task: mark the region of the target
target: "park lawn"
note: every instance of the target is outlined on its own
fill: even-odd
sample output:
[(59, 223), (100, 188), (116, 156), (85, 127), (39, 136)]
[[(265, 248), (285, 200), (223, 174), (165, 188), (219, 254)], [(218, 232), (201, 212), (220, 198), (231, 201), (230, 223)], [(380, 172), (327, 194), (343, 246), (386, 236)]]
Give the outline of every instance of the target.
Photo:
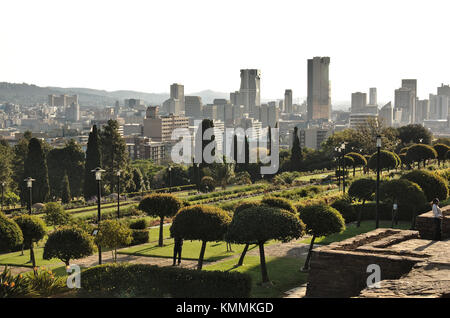
[[(32, 267), (30, 259), (30, 250), (24, 250), (24, 255), (21, 255), (21, 251), (14, 252), (0, 255), (0, 265), (10, 265), (26, 267)], [(34, 248), (36, 263), (37, 266), (44, 266), (53, 265), (59, 263), (63, 263), (59, 259), (53, 258), (55, 259), (45, 260), (42, 258), (43, 254), (43, 248), (41, 247)]]
[[(174, 239), (166, 239), (163, 247), (159, 247), (156, 242), (136, 246), (118, 251), (118, 253), (142, 256), (173, 258)], [(232, 244), (233, 252), (227, 252), (226, 243), (224, 242), (208, 242), (206, 247), (204, 259), (206, 261), (216, 261), (231, 256), (239, 254), (243, 251), (244, 245)], [(200, 254), (202, 241), (189, 241), (185, 240), (183, 244), (182, 253), (182, 259), (191, 260), (197, 260)], [(250, 246), (249, 250), (253, 249), (255, 245)]]
[(204, 270), (212, 271), (216, 270), (223, 271), (235, 271), (249, 274), (252, 278), (252, 287), (251, 298), (274, 298), (283, 297), (285, 292), (291, 289), (299, 286), (307, 282), (307, 273), (298, 271), (304, 262), (304, 258), (276, 257), (266, 257), (267, 268), (269, 277), (273, 285), (265, 286), (261, 286), (261, 280), (260, 261), (259, 256), (253, 256), (247, 255), (242, 266), (236, 268), (235, 266), (238, 260), (239, 259), (235, 258), (214, 264), (205, 266)]
[[(361, 222), (361, 226), (356, 228), (356, 223), (346, 224), (346, 230), (342, 233), (332, 234), (328, 236), (320, 237), (315, 239), (315, 243), (323, 245), (327, 245), (335, 242), (339, 242), (357, 235), (371, 231), (375, 229), (375, 220), (367, 220)], [(393, 227), (396, 229), (410, 229), (411, 225), (411, 222), (399, 221), (397, 225)], [(391, 221), (384, 220), (380, 220), (380, 228), (391, 228)], [(300, 241), (300, 243), (310, 243), (311, 237), (307, 238), (307, 239)]]

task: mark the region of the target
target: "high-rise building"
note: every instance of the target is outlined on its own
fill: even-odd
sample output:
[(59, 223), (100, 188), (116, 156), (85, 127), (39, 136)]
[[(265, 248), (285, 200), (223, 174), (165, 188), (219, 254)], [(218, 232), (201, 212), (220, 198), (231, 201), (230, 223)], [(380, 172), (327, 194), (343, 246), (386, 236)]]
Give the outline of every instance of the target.
[(69, 107), (66, 107), (66, 119), (69, 121), (76, 122), (80, 120), (80, 107), (78, 103), (73, 102)]
[(163, 111), (169, 114), (173, 114), (178, 116), (180, 115), (184, 115), (184, 111), (181, 111), (182, 106), (181, 105), (181, 101), (178, 99), (174, 98), (170, 98), (163, 102)]
[(240, 100), (240, 104), (244, 106), (245, 112), (247, 112), (251, 115), (253, 115), (256, 106), (260, 106), (260, 85), (261, 71), (257, 69), (240, 69), (240, 76), (241, 80), (239, 94)]
[(440, 95), (444, 95), (449, 97), (450, 99), (450, 86), (448, 85), (441, 84), (441, 86), (437, 88), (437, 94)]
[(138, 108), (140, 106), (144, 106), (144, 101), (140, 99), (136, 99), (132, 98), (133, 99), (126, 99), (124, 100), (124, 104), (126, 108)]
[(292, 90), (290, 89), (286, 89), (285, 91), (284, 98), (285, 112), (290, 114), (293, 113), (293, 97)]
[(203, 115), (203, 109), (202, 98), (199, 96), (185, 96), (185, 116), (190, 117), (192, 117), (196, 119), (201, 119)]
[(437, 95), (429, 94), (429, 104), (430, 110), (428, 119), (432, 120), (447, 119), (449, 112), (448, 107), (449, 109), (449, 97), (445, 95)]
[(180, 104), (180, 112), (182, 113), (177, 113), (177, 115), (184, 114), (185, 110), (185, 106), (184, 89), (184, 85), (175, 83), (170, 86), (170, 98), (177, 99), (179, 100)]
[(143, 135), (150, 138), (155, 141), (160, 142), (171, 141), (172, 135), (173, 130), (179, 128), (184, 128), (188, 129), (189, 125), (189, 121), (187, 117), (179, 116), (171, 114), (166, 116), (162, 116), (158, 115), (158, 107), (149, 107), (147, 110), (147, 115), (144, 120), (144, 124)]
[(298, 133), (300, 142), (301, 148), (308, 148), (316, 150), (320, 149), (321, 145), (332, 133), (331, 129), (325, 129), (317, 127), (310, 128), (299, 129)]
[(395, 90), (395, 94), (394, 109), (401, 109), (402, 111), (401, 124), (409, 124), (415, 122), (415, 91), (408, 87), (402, 87)]
[(426, 100), (417, 100), (416, 103), (416, 116), (415, 114), (416, 122), (419, 123), (423, 123), (424, 120), (428, 120), (429, 119), (430, 109), (430, 103), (428, 99), (424, 99)]
[(373, 106), (378, 105), (377, 102), (377, 89), (375, 88), (370, 88), (369, 91), (369, 105)]
[(78, 95), (68, 96), (70, 95), (63, 94), (59, 96), (53, 95), (48, 95), (48, 102), (49, 106), (64, 106), (66, 107), (72, 105), (73, 103), (78, 104)]
[(241, 105), (240, 100), (239, 91), (234, 91), (236, 92), (231, 92), (230, 95), (230, 103), (234, 106), (239, 106)]
[(330, 57), (315, 57), (312, 59), (308, 59), (307, 65), (308, 63), (307, 104), (307, 120), (329, 120), (331, 116), (331, 99), (330, 92), (329, 71)]
[(380, 109), (378, 117), (381, 119), (380, 121), (383, 126), (385, 127), (389, 127), (393, 126), (394, 116), (393, 108), (391, 104), (391, 102), (389, 102)]
[(365, 109), (367, 105), (367, 95), (366, 93), (356, 92), (351, 94), (351, 111), (352, 113), (365, 112)]

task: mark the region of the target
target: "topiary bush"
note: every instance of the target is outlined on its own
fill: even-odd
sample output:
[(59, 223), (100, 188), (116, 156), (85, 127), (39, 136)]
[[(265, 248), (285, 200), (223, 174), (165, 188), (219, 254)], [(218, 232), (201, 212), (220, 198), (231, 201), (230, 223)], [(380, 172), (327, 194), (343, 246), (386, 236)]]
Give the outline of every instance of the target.
[(402, 176), (402, 178), (418, 184), (424, 192), (428, 201), (432, 201), (435, 197), (442, 201), (447, 199), (448, 195), (448, 188), (445, 180), (436, 173), (429, 172), (425, 170), (414, 170)]
[(51, 233), (50, 233), (44, 247), (43, 259), (59, 258), (67, 266), (69, 266), (70, 260), (84, 257), (92, 255), (95, 250), (93, 239), (88, 233), (76, 227), (63, 227)]
[(406, 154), (408, 159), (412, 162), (417, 162), (419, 167), (419, 165), (420, 161), (423, 161), (423, 165), (425, 168), (425, 162), (430, 159), (434, 159), (438, 157), (436, 150), (432, 147), (428, 145), (422, 144), (415, 144), (411, 146), (408, 149)]
[(8, 219), (4, 214), (0, 212), (0, 252), (8, 252), (15, 248), (23, 243), (23, 235), (21, 230), (17, 223), (12, 220)]
[(373, 197), (376, 190), (376, 181), (370, 178), (361, 178), (352, 182), (348, 191), (349, 196), (358, 200), (362, 202), (362, 205), (360, 209), (358, 209), (357, 223), (357, 227), (359, 227), (361, 222), (362, 217), (362, 213), (364, 209), (365, 202), (372, 200)]
[(140, 218), (142, 219), (138, 219), (132, 220), (130, 221), (129, 226), (130, 229), (139, 230), (144, 230), (149, 226), (149, 222), (144, 218)]
[(352, 199), (347, 195), (343, 195), (343, 196), (331, 204), (331, 207), (335, 209), (341, 214), (345, 221), (345, 223), (349, 223), (353, 222), (357, 220), (357, 214), (352, 204)]
[(189, 240), (201, 240), (202, 242), (198, 265), (198, 270), (202, 269), (203, 260), (207, 242), (214, 241), (219, 241), (223, 240), (224, 236), (231, 221), (231, 218), (226, 211), (213, 206), (203, 205), (193, 205), (195, 206), (184, 207), (174, 216), (170, 229), (171, 237)]
[[(398, 163), (397, 159), (393, 152), (388, 151), (384, 150), (380, 150), (380, 171), (392, 169), (394, 169), (397, 167)], [(368, 162), (368, 166), (371, 170), (376, 171), (377, 171), (377, 159), (378, 155), (376, 151), (370, 158)]]
[(247, 274), (236, 272), (212, 271), (198, 271), (176, 267), (160, 267), (152, 265), (119, 263), (121, 264), (108, 264), (92, 267), (84, 271), (82, 275), (83, 279), (79, 293), (81, 297), (150, 297), (199, 298), (249, 298), (252, 286), (251, 277)]
[(132, 239), (129, 245), (131, 246), (143, 244), (148, 243), (149, 239), (149, 231), (147, 230), (133, 229), (131, 232)]
[(17, 223), (21, 230), (23, 235), (23, 243), (25, 247), (30, 249), (30, 257), (34, 269), (36, 266), (36, 262), (34, 252), (34, 244), (44, 238), (46, 233), (46, 229), (44, 221), (40, 218), (36, 216), (28, 215), (21, 215), (13, 219)]
[(266, 205), (272, 207), (279, 208), (290, 212), (296, 214), (297, 210), (293, 204), (288, 200), (283, 198), (270, 196), (268, 197), (264, 197), (261, 201), (261, 205)]
[(212, 192), (215, 190), (216, 184), (216, 183), (212, 177), (208, 176), (204, 176), (201, 180), (200, 185), (200, 191), (205, 193), (208, 192)]
[(139, 204), (138, 209), (144, 211), (148, 215), (161, 218), (160, 219), (159, 240), (158, 244), (161, 248), (163, 245), (164, 218), (174, 216), (182, 206), (182, 202), (176, 197), (172, 195), (168, 194), (152, 194), (145, 197)]
[(306, 232), (312, 235), (312, 237), (308, 254), (305, 264), (303, 268), (305, 270), (309, 269), (309, 263), (314, 243), (316, 237), (326, 236), (335, 233), (339, 233), (345, 231), (345, 223), (344, 219), (341, 214), (337, 210), (332, 207), (322, 204), (318, 205), (312, 205), (305, 208), (300, 212), (300, 217), (306, 226)]
[(48, 202), (50, 203), (46, 203), (43, 209), (44, 217), (44, 219), (47, 225), (52, 226), (59, 226), (66, 225), (70, 222), (71, 216), (68, 212), (66, 212), (60, 203), (56, 202)]

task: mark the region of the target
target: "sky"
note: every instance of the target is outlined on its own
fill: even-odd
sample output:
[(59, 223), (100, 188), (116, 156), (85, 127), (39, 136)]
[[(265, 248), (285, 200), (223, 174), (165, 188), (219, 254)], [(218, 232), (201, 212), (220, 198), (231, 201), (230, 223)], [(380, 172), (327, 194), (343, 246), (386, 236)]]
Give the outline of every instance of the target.
[(436, 87), (450, 82), (450, 70), (448, 28), (449, 1), (381, 0), (374, 1), (328, 0), (315, 1), (265, 0), (129, 0), (125, 1), (105, 0), (16, 0), (0, 2), (0, 81), (35, 84), (40, 86), (83, 87), (109, 90), (132, 90), (157, 93), (168, 92), (170, 83), (184, 83), (186, 94), (207, 89), (223, 92), (237, 91), (240, 85), (239, 70), (243, 68), (257, 68), (261, 70), (261, 98), (266, 99), (283, 98), (285, 89), (290, 88), (296, 98), (305, 98), (307, 87), (307, 59), (317, 55), (331, 57), (330, 72), (332, 101), (350, 101), (352, 91), (368, 92), (370, 87), (378, 87), (378, 101), (393, 101), (395, 89), (401, 86), (401, 78), (418, 78), (418, 98), (427, 98), (429, 93), (436, 93)]

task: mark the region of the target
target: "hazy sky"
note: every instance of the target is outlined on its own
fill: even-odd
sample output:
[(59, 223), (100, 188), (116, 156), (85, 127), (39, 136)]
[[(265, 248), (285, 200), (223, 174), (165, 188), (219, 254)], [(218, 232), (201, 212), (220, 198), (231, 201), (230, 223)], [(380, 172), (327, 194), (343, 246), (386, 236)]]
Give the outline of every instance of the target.
[(418, 78), (418, 97), (425, 98), (441, 84), (450, 82), (449, 1), (409, 1), (396, 0), (358, 1), (242, 0), (160, 0), (156, 1), (72, 0), (8, 0), (0, 2), (0, 81), (33, 83), (42, 86), (83, 87), (111, 90), (126, 89), (150, 92), (168, 92), (171, 82), (184, 83), (186, 93), (209, 89), (226, 92), (239, 89), (239, 68), (258, 68), (262, 70), (261, 89), (262, 98), (283, 98), (285, 88), (292, 88), (295, 97), (306, 97), (306, 59), (315, 56), (331, 56), (330, 75), (333, 100), (350, 100), (350, 93), (357, 91), (368, 92), (368, 87), (378, 87), (379, 102), (393, 100), (394, 90), (399, 87), (402, 78)]

